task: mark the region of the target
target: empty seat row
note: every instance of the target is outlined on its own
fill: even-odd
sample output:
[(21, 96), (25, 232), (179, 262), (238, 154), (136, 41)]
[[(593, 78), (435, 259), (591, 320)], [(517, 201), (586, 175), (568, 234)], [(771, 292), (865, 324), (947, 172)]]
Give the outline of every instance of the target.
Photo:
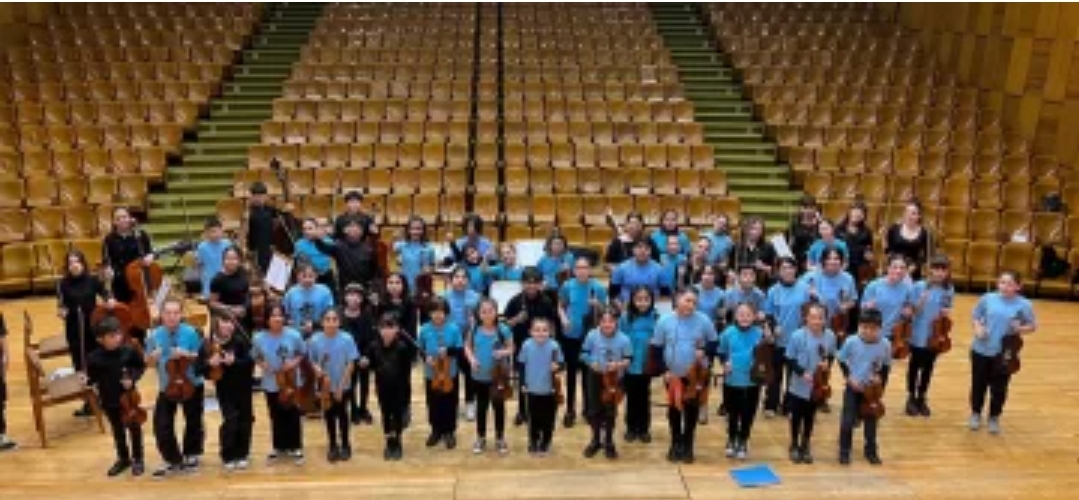
[(940, 107), (923, 104), (895, 105), (887, 104), (854, 104), (857, 94), (849, 94), (850, 100), (844, 100), (837, 91), (837, 97), (845, 104), (822, 103), (812, 104), (765, 103), (757, 107), (766, 122), (775, 125), (838, 127), (861, 126), (894, 126), (917, 127), (935, 130), (996, 130), (1001, 126), (999, 114), (974, 108), (962, 108)]
[(170, 152), (178, 151), (183, 137), (183, 124), (156, 123), (154, 124), (114, 125), (99, 126), (95, 125), (48, 125), (23, 125), (16, 130), (0, 128), (0, 151), (63, 151), (105, 148), (106, 149), (119, 148), (160, 146)]
[(0, 208), (41, 207), (65, 205), (73, 203), (108, 204), (123, 202), (134, 208), (144, 207), (151, 178), (141, 174), (123, 174), (106, 176), (69, 178), (60, 180), (50, 177), (0, 178)]
[(39, 125), (133, 125), (147, 123), (178, 123), (187, 128), (193, 127), (199, 116), (199, 105), (193, 102), (138, 101), (120, 102), (74, 102), (70, 103), (61, 101), (42, 104), (36, 103), (19, 103), (13, 117), (4, 107), (0, 107), (0, 121), (13, 121), (20, 124)]
[(14, 151), (0, 151), (0, 176), (7, 177), (53, 176), (57, 178), (133, 173), (139, 172), (160, 177), (166, 167), (167, 153), (162, 147), (132, 147), (130, 148), (98, 149), (89, 149), (78, 151), (48, 151), (42, 150), (19, 153)]
[(102, 81), (122, 82), (127, 81), (139, 82), (144, 81), (169, 82), (217, 82), (223, 77), (224, 65), (211, 63), (177, 63), (173, 62), (151, 63), (73, 63), (54, 63), (31, 66), (0, 66), (0, 78), (16, 83), (75, 81), (95, 82)]
[[(661, 143), (666, 144), (683, 144), (698, 145), (704, 143), (704, 129), (702, 124), (694, 122), (635, 122), (577, 121), (566, 122), (558, 121), (530, 121), (526, 122), (506, 121), (502, 128), (502, 135), (507, 143), (555, 143), (640, 144), (645, 145)], [(498, 133), (493, 124), (481, 124), (477, 133), (480, 138), (486, 138), (492, 133)]]
[(49, 47), (34, 46), (27, 48), (13, 48), (1, 53), (0, 64), (16, 65), (31, 62), (36, 64), (47, 63), (154, 63), (159, 62), (228, 64), (234, 59), (235, 49), (221, 45), (138, 46), (92, 45), (83, 45), (74, 47), (67, 46)]
[(977, 154), (966, 152), (926, 151), (897, 149), (823, 148), (813, 150), (790, 148), (781, 151), (796, 172), (840, 172), (855, 174), (895, 174), (901, 176), (919, 176), (931, 179), (938, 179), (951, 176), (966, 177), (989, 180), (1009, 179), (1027, 182), (1047, 178), (1055, 178), (1066, 174), (1054, 157), (1022, 154), (1004, 156), (997, 153)]
[(0, 84), (0, 97), (10, 98), (12, 102), (24, 103), (29, 102), (83, 102), (92, 101), (102, 103), (109, 101), (163, 101), (176, 104), (187, 101), (201, 103), (208, 101), (214, 89), (213, 83), (205, 82), (161, 82), (153, 81), (131, 82), (100, 82), (66, 81), (64, 82)]

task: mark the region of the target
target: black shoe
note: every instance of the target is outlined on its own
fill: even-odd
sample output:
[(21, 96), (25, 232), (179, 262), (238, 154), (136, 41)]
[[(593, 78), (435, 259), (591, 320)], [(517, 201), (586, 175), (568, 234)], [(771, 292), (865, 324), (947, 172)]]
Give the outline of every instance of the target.
[(73, 416), (77, 418), (81, 418), (90, 417), (94, 415), (89, 405), (85, 405), (73, 412)]
[(649, 432), (645, 431), (638, 434), (638, 440), (642, 443), (646, 444), (651, 443), (652, 439), (652, 438)]
[(605, 455), (607, 459), (618, 459), (618, 453), (616, 448), (614, 444), (609, 442), (606, 445), (604, 449), (605, 451)]
[(173, 464), (169, 465), (165, 465), (154, 471), (152, 475), (155, 478), (161, 479), (166, 478), (170, 476), (178, 475), (184, 472), (184, 468), (182, 464)]
[(432, 432), (429, 436), (426, 441), (426, 446), (429, 448), (437, 446), (442, 439), (442, 435), (436, 432)]
[(799, 464), (797, 463), (802, 463), (803, 459), (802, 456), (801, 451), (796, 445), (791, 445), (789, 448), (789, 457), (792, 463)]
[(848, 453), (841, 453), (839, 457), (839, 463), (842, 465), (850, 465), (851, 462), (850, 457)]
[(144, 463), (140, 460), (136, 460), (133, 464), (131, 470), (133, 476), (138, 477), (143, 475), (145, 471), (145, 467)]
[(693, 464), (695, 460), (693, 446), (684, 446), (681, 455), (681, 459), (682, 463), (687, 464)]
[(592, 440), (586, 447), (583, 452), (583, 456), (586, 458), (593, 458), (597, 454), (601, 447), (601, 445), (598, 441)]
[(387, 438), (386, 440), (383, 457), (385, 461), (392, 461), (394, 458), (394, 453), (393, 438)]
[(530, 442), (527, 449), (529, 454), (531, 455), (535, 455), (538, 451), (538, 447), (536, 443), (532, 442)]
[(821, 413), (828, 414), (832, 413), (831, 412), (831, 407), (829, 403), (825, 402), (819, 404), (818, 409)]
[(328, 462), (333, 463), (339, 461), (339, 449), (335, 446), (331, 446), (327, 454), (327, 458)]
[(908, 396), (905, 407), (905, 411), (906, 415), (911, 416), (916, 416), (920, 414), (920, 410), (916, 399), (912, 396)]
[(393, 454), (393, 460), (398, 461), (403, 458), (403, 446), (400, 438), (395, 438), (393, 446), (394, 451)]
[(676, 443), (671, 443), (667, 456), (667, 460), (671, 462), (677, 462), (681, 460), (681, 451), (680, 446)]
[(343, 445), (338, 451), (338, 459), (341, 461), (349, 461), (352, 455), (352, 453), (350, 445)]
[(866, 460), (872, 465), (877, 466), (882, 465), (882, 461), (879, 456), (876, 452), (867, 452), (865, 455)]
[(926, 398), (921, 398), (918, 403), (918, 407), (920, 415), (924, 417), (931, 417), (931, 411), (925, 399)]
[(514, 425), (519, 427), (520, 426), (521, 426), (527, 422), (527, 420), (522, 413), (518, 413), (515, 417), (514, 421)]
[(447, 433), (444, 438), (446, 449), (451, 450), (455, 449), (457, 445), (457, 441), (454, 433)]
[(406, 409), (402, 417), (402, 425), (403, 429), (409, 429), (411, 422), (412, 414), (410, 409)]
[(800, 452), (801, 462), (805, 464), (811, 464), (815, 461), (811, 453), (810, 448), (807, 444), (801, 448)]
[(626, 431), (624, 434), (624, 439), (627, 443), (631, 443), (637, 441), (638, 437), (637, 433), (632, 431)]
[(540, 443), (537, 448), (537, 452), (541, 455), (545, 455), (549, 454), (551, 445), (549, 441), (545, 441)]
[(130, 461), (122, 460), (114, 463), (107, 472), (107, 477), (114, 477), (120, 475), (132, 465)]
[(563, 426), (566, 428), (571, 428), (574, 426), (576, 417), (575, 412), (571, 411), (567, 411), (564, 416), (563, 421)]
[(721, 404), (717, 410), (717, 415), (721, 417), (726, 417), (727, 415), (727, 410), (725, 406), (725, 404)]
[(363, 423), (363, 418), (361, 414), (359, 409), (353, 409), (350, 414), (351, 416), (351, 425), (357, 426)]
[(360, 417), (362, 422), (367, 425), (373, 425), (373, 416), (368, 409), (360, 409)]

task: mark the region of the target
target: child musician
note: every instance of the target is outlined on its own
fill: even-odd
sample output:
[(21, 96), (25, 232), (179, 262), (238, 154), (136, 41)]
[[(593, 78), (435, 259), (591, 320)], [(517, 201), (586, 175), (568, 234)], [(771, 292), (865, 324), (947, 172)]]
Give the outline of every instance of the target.
[(619, 318), (619, 330), (629, 337), (633, 353), (633, 357), (623, 378), (626, 394), (625, 424), (626, 430), (624, 438), (628, 442), (639, 441), (646, 444), (651, 442), (650, 426), (651, 422), (651, 379), (653, 375), (649, 370), (650, 343), (658, 317), (654, 307), (654, 299), (649, 289), (644, 287), (640, 287), (633, 291), (627, 312)]
[(687, 256), (681, 252), (678, 234), (666, 236), (663, 247), (666, 251), (661, 255), (660, 264), (662, 269), (661, 292), (666, 296), (673, 296), (683, 278), (681, 275), (687, 274)]
[(845, 240), (839, 238), (836, 233), (835, 225), (829, 220), (823, 219), (818, 222), (818, 237), (808, 248), (806, 260), (806, 269), (814, 269), (819, 267), (821, 255), (826, 248), (834, 248), (840, 252), (845, 261), (849, 261), (850, 254)]
[(729, 222), (728, 216), (724, 214), (718, 214), (714, 217), (712, 231), (705, 236), (711, 240), (710, 252), (707, 260), (711, 263), (716, 264), (724, 269), (734, 246), (734, 242), (730, 235)]
[(930, 259), (928, 278), (915, 284), (912, 291), (912, 296), (917, 298), (910, 341), (911, 355), (908, 366), (907, 379), (908, 400), (906, 406), (906, 413), (911, 416), (920, 415), (928, 417), (932, 414), (926, 400), (926, 396), (932, 377), (936, 360), (939, 353), (931, 348), (929, 341), (937, 319), (949, 316), (955, 293), (954, 288), (951, 284), (948, 257), (941, 255)]
[(678, 242), (679, 253), (683, 255), (688, 255), (690, 251), (691, 242), (686, 234), (679, 228), (679, 215), (677, 211), (669, 209), (663, 212), (661, 218), (661, 226), (652, 232), (650, 238), (658, 249), (666, 249), (670, 237), (675, 237)]
[[(699, 282), (692, 286), (697, 296), (697, 310), (708, 317), (716, 326), (717, 332), (722, 331), (727, 322), (724, 303), (726, 292), (718, 285), (718, 280), (723, 279), (719, 272), (719, 266), (708, 264), (702, 268), (698, 277)], [(699, 419), (699, 424), (708, 425), (708, 408), (701, 408)]]
[[(350, 334), (356, 344), (357, 352), (364, 353), (375, 341), (373, 315), (372, 310), (366, 306), (364, 288), (358, 284), (350, 284), (345, 287), (344, 294), (344, 308), (341, 312), (341, 328)], [(354, 426), (364, 422), (369, 425), (374, 421), (368, 407), (370, 384), (370, 370), (366, 367), (359, 367), (357, 362), (357, 368), (352, 373), (352, 380), (351, 421)]]
[[(194, 328), (182, 321), (182, 305), (178, 299), (167, 299), (161, 307), (161, 326), (154, 329), (147, 339), (146, 350), (146, 364), (157, 369), (159, 381), (159, 391), (154, 410), (154, 432), (158, 450), (166, 464), (153, 473), (154, 477), (162, 478), (189, 470), (197, 469), (204, 445), (203, 410), (203, 400), (204, 390), (202, 377), (196, 373), (196, 367), (203, 343), (201, 336)], [(193, 396), (184, 400), (170, 398), (167, 391), (170, 381), (168, 364), (173, 361), (182, 361), (185, 357), (190, 364), (183, 376), (194, 386)], [(177, 410), (182, 407), (185, 423), (182, 451), (176, 437), (174, 421)]]
[[(696, 310), (697, 297), (691, 289), (679, 292), (674, 311), (660, 318), (651, 341), (653, 359), (656, 366), (664, 367), (658, 372), (663, 374), (669, 391), (672, 383), (680, 383), (685, 387), (689, 382), (687, 375), (694, 363), (707, 364), (709, 353), (714, 352), (718, 340), (714, 324), (707, 316)], [(692, 463), (694, 459), (694, 438), (700, 410), (697, 400), (686, 400), (680, 410), (676, 403), (668, 406), (668, 421), (672, 438), (667, 460), (674, 462)]]
[(554, 327), (550, 320), (536, 317), (531, 320), (531, 338), (525, 341), (518, 355), (518, 362), (522, 365), (523, 383), (522, 392), (526, 394), (529, 417), (529, 441), (528, 450), (531, 455), (546, 456), (549, 452), (552, 440), (557, 408), (556, 391), (554, 375), (564, 369), (564, 356), (558, 343), (552, 337)]
[(349, 436), (349, 425), (347, 405), (351, 398), (351, 390), (352, 372), (359, 357), (356, 343), (349, 333), (340, 330), (341, 318), (340, 313), (335, 309), (329, 309), (322, 315), (322, 331), (315, 334), (309, 341), (309, 357), (312, 361), (316, 377), (321, 381), (328, 381), (330, 388), (318, 387), (319, 392), (329, 391), (330, 397), (329, 408), (322, 408), (329, 444), (327, 459), (330, 463), (350, 460), (352, 452)]
[(476, 422), (477, 438), (473, 447), (473, 453), (482, 454), (486, 448), (487, 412), (489, 406), (493, 409), (497, 453), (504, 456), (509, 452), (508, 445), (505, 439), (505, 400), (498, 394), (494, 394), (493, 373), (496, 364), (502, 365), (507, 377), (512, 369), (512, 358), (514, 350), (513, 334), (507, 326), (498, 322), (498, 305), (492, 298), (484, 298), (480, 303), (477, 310), (479, 322), (469, 334), (465, 344), (465, 353), (472, 370), (472, 380), (476, 393), (478, 408)]
[[(113, 308), (116, 302), (109, 297), (104, 285), (98, 277), (90, 273), (85, 256), (81, 251), (72, 248), (66, 256), (66, 271), (58, 286), (60, 305), (58, 315), (64, 322), (65, 334), (73, 368), (78, 372), (85, 372), (87, 359), (95, 348), (95, 330), (90, 321), (99, 297), (106, 300), (106, 307)], [(75, 411), (75, 416), (80, 417), (93, 415), (87, 403), (81, 408)]]
[[(908, 278), (908, 263), (902, 256), (894, 255), (888, 258), (887, 274), (871, 282), (863, 292), (861, 304), (862, 309), (877, 309), (881, 314), (883, 335), (891, 342), (893, 334), (893, 328), (901, 321), (912, 318), (913, 314), (913, 305), (916, 299), (913, 295), (913, 288)], [(886, 386), (888, 378), (884, 375), (883, 380)]]
[[(406, 277), (400, 273), (393, 273), (386, 278), (384, 292), (377, 300), (377, 313), (376, 317), (380, 318), (387, 314), (393, 314), (398, 320), (399, 333), (403, 339), (411, 345), (415, 346), (420, 324), (425, 321), (427, 315), (425, 310), (418, 310), (414, 304), (412, 296), (409, 291)], [(408, 403), (412, 401), (411, 364), (409, 369), (406, 373), (403, 398), (406, 403), (402, 419), (403, 427), (408, 428), (411, 422), (411, 407)]]
[[(265, 273), (269, 268), (273, 254), (272, 242), (275, 223), (283, 213), (291, 212), (292, 206), (287, 203), (281, 211), (270, 205), (268, 201), (268, 188), (261, 180), (251, 184), (247, 219), (246, 250), (253, 255), (257, 264), (259, 273)], [(300, 234), (294, 234), (292, 236), (298, 238)]]
[(853, 431), (858, 421), (862, 421), (865, 443), (865, 458), (872, 465), (881, 465), (877, 437), (878, 419), (860, 417), (860, 407), (864, 397), (863, 392), (866, 385), (872, 381), (878, 381), (883, 385), (886, 380), (892, 359), (890, 341), (881, 335), (882, 314), (878, 309), (862, 309), (859, 320), (859, 334), (846, 340), (837, 356), (846, 381), (843, 399), (840, 433), (840, 464), (849, 466)]
[(773, 331), (775, 346), (773, 365), (776, 369), (774, 378), (767, 385), (764, 407), (766, 418), (774, 417), (776, 413), (787, 414), (788, 408), (787, 402), (788, 396), (784, 395), (782, 404), (780, 404), (780, 393), (785, 379), (789, 385), (791, 379), (790, 370), (786, 369), (786, 358), (785, 352), (791, 335), (800, 328), (803, 320), (803, 306), (810, 302), (809, 287), (803, 282), (799, 282), (796, 276), (798, 265), (792, 258), (784, 257), (777, 260), (779, 280), (769, 289), (763, 308), (766, 316), (770, 318), (774, 324)]
[(435, 264), (434, 250), (427, 240), (425, 220), (418, 216), (412, 216), (408, 222), (404, 238), (394, 243), (393, 250), (397, 254), (397, 258), (402, 274), (406, 277), (410, 290), (416, 291), (416, 279), (420, 274), (431, 272)]
[(746, 459), (748, 452), (748, 443), (755, 418), (761, 392), (758, 383), (752, 376), (755, 349), (761, 342), (769, 342), (768, 335), (757, 323), (757, 310), (751, 303), (743, 302), (734, 307), (734, 323), (726, 328), (720, 337), (717, 353), (722, 364), (724, 376), (724, 399), (728, 413), (728, 438), (725, 453), (728, 458)]
[[(333, 291), (336, 287), (336, 279), (333, 273), (331, 257), (322, 251), (316, 242), (320, 240), (325, 245), (333, 246), (333, 240), (329, 239), (324, 228), (316, 218), (311, 217), (304, 220), (302, 224), (303, 237), (295, 240), (295, 262), (305, 262), (313, 267), (316, 274), (317, 282)], [(317, 316), (321, 317), (321, 311)]]
[(253, 388), (251, 383), (254, 367), (249, 342), (239, 337), (236, 323), (229, 319), (218, 317), (214, 319), (211, 342), (217, 343), (220, 353), (208, 356), (207, 364), (211, 369), (219, 367), (221, 371), (221, 377), (214, 383), (222, 417), (222, 422), (219, 430), (220, 456), (226, 471), (243, 470), (249, 466), (252, 431), (254, 421), (252, 396)]
[[(758, 272), (751, 264), (743, 263), (737, 270), (736, 280), (725, 293), (723, 301), (725, 311), (728, 317), (724, 319), (726, 324), (731, 324), (735, 322), (735, 309), (738, 304), (745, 303), (752, 305), (758, 316), (757, 321), (764, 321), (764, 315), (761, 310), (766, 298), (765, 294), (757, 287), (758, 279)], [(727, 410), (725, 402), (727, 391), (723, 391), (720, 395), (720, 404), (717, 410), (717, 415), (721, 417), (727, 416)], [(708, 422), (705, 417), (703, 422)]]
[(127, 425), (122, 422), (121, 397), (125, 391), (136, 390), (135, 385), (145, 370), (146, 365), (142, 356), (133, 348), (123, 343), (124, 339), (119, 322), (114, 317), (107, 317), (97, 325), (95, 335), (100, 348), (91, 353), (87, 361), (87, 369), (88, 385), (95, 387), (102, 408), (108, 419), (111, 429), (117, 457), (117, 461), (111, 466), (107, 473), (108, 477), (116, 477), (130, 467), (134, 476), (140, 476), (144, 473), (143, 450), (143, 438), (141, 425)]
[(308, 351), (300, 332), (286, 326), (286, 316), (284, 308), (277, 303), (267, 305), (267, 329), (256, 334), (253, 343), (252, 357), (256, 360), (262, 372), (261, 387), (266, 399), (271, 426), (272, 449), (267, 458), (271, 461), (287, 456), (293, 459), (296, 464), (300, 465), (304, 463), (301, 409), (287, 401), (283, 402), (279, 396), (280, 388), (277, 381), (278, 372), (295, 371), (296, 385), (303, 383), (299, 371), (299, 366)]
[(223, 256), (224, 250), (232, 246), (232, 242), (224, 236), (222, 221), (217, 216), (210, 216), (204, 224), (204, 240), (198, 244), (196, 251), (196, 258), (200, 271), (201, 293), (202, 297), (208, 299), (211, 292), (211, 282), (223, 268)]
[(524, 267), (519, 265), (517, 261), (517, 252), (515, 246), (511, 243), (506, 242), (501, 244), (499, 248), (499, 252), (501, 259), (497, 265), (491, 266), (486, 268), (486, 279), (490, 281), (511, 281), (518, 282), (522, 281)]
[(1031, 303), (1020, 294), (1022, 287), (1020, 275), (1013, 271), (1004, 271), (997, 280), (997, 292), (983, 295), (975, 307), (972, 316), (974, 327), (974, 339), (971, 345), (971, 362), (972, 380), (970, 397), (971, 411), (969, 426), (972, 431), (980, 429), (986, 391), (990, 394), (988, 428), (991, 434), (1001, 433), (999, 420), (1004, 408), (1012, 372), (1004, 365), (1003, 344), (1006, 335), (1028, 335), (1036, 332), (1037, 326)]
[(640, 239), (633, 243), (633, 257), (618, 264), (612, 271), (609, 287), (609, 295), (616, 306), (621, 306), (629, 302), (631, 291), (640, 286), (644, 286), (650, 289), (654, 296), (659, 295), (663, 277), (663, 269), (658, 263), (652, 260), (650, 240)]
[(379, 339), (361, 360), (361, 366), (369, 366), (376, 376), (376, 390), (380, 405), (382, 423), (386, 444), (383, 457), (387, 461), (396, 461), (403, 458), (402, 434), (404, 426), (403, 419), (408, 402), (405, 398), (403, 387), (407, 383), (412, 362), (416, 355), (415, 346), (403, 338), (399, 322), (394, 314), (390, 313), (382, 316), (379, 321)]
[(536, 267), (543, 276), (543, 289), (555, 299), (560, 286), (559, 275), (564, 271), (568, 271), (574, 266), (575, 260), (574, 255), (569, 251), (568, 242), (564, 236), (557, 232), (547, 239), (543, 255), (538, 262)]
[(7, 451), (17, 449), (17, 444), (7, 436), (6, 405), (7, 399), (7, 374), (10, 364), (10, 354), (6, 324), (3, 315), (0, 313), (0, 451)]
[[(456, 324), (446, 321), (449, 309), (444, 299), (436, 297), (432, 299), (429, 309), (430, 321), (421, 327), (418, 342), (422, 350), (421, 355), (425, 362), (425, 381), (428, 416), (431, 432), (425, 444), (430, 448), (438, 445), (443, 440), (447, 449), (455, 449), (456, 439), (458, 395), (458, 361), (463, 345), (462, 333)], [(447, 373), (452, 385), (447, 392), (436, 388), (433, 382), (436, 376), (435, 369), (441, 360), (445, 360)]]
[(296, 265), (296, 275), (298, 279), (298, 283), (289, 289), (282, 300), (282, 304), (288, 316), (290, 326), (298, 330), (306, 338), (310, 337), (318, 328), (317, 321), (326, 311), (334, 306), (333, 292), (327, 286), (317, 281), (318, 276), (314, 267), (309, 262), (301, 261)]
[[(450, 280), (450, 287), (443, 293), (443, 297), (449, 309), (449, 322), (454, 324), (460, 332), (468, 332), (472, 331), (475, 312), (481, 298), (480, 294), (469, 288), (469, 278), (467, 270), (459, 267), (453, 271)], [(466, 418), (469, 422), (475, 419), (475, 395), (468, 378), (470, 366), (461, 370), (463, 379), (462, 383), (465, 387), (466, 413)]]
[[(590, 369), (586, 385), (589, 402), (587, 406), (588, 419), (592, 429), (592, 438), (583, 453), (586, 458), (593, 458), (602, 447), (608, 459), (614, 459), (618, 456), (614, 440), (614, 431), (619, 401), (604, 402), (603, 393), (609, 390), (607, 377), (614, 371), (615, 381), (621, 391), (622, 375), (632, 359), (633, 351), (629, 338), (618, 329), (619, 314), (616, 308), (606, 307), (599, 316), (598, 327), (589, 332), (582, 348), (581, 359)], [(601, 445), (601, 430), (603, 434), (603, 440)]]
[[(560, 312), (563, 317), (563, 333), (559, 339), (559, 344), (566, 356), (567, 375), (566, 384), (566, 409), (563, 420), (563, 425), (568, 428), (573, 426), (576, 416), (576, 402), (578, 373), (580, 368), (582, 343), (585, 339), (585, 335), (596, 326), (595, 312), (601, 305), (607, 302), (606, 288), (598, 281), (590, 276), (591, 264), (587, 258), (579, 257), (574, 264), (574, 279), (568, 280), (563, 284), (559, 291)], [(586, 385), (585, 378), (582, 373), (581, 382), (582, 394)]]
[[(810, 444), (819, 401), (813, 401), (814, 376), (821, 365), (828, 366), (836, 353), (836, 335), (825, 327), (826, 308), (818, 303), (811, 303), (807, 307), (805, 326), (792, 332), (788, 342), (785, 354), (788, 366), (792, 374), (789, 379), (787, 405), (790, 416), (790, 458), (793, 463), (813, 464)], [(793, 259), (788, 259), (788, 263), (793, 263)]]
[[(560, 321), (559, 309), (547, 294), (542, 291), (542, 274), (534, 267), (528, 267), (523, 274), (523, 290), (509, 301), (504, 310), (504, 317), (508, 318), (506, 323), (512, 330), (514, 334), (514, 345), (522, 349), (529, 336), (533, 335), (533, 320), (538, 319), (544, 319), (551, 329), (550, 334), (555, 335), (554, 325)], [(532, 398), (522, 398), (518, 407), (518, 413), (515, 418), (515, 425), (519, 426), (526, 422), (530, 414), (528, 404)], [(525, 378), (525, 365), (519, 361), (517, 366), (519, 383), (522, 387), (520, 392), (524, 392)], [(561, 355), (563, 349), (559, 343), (559, 350)]]

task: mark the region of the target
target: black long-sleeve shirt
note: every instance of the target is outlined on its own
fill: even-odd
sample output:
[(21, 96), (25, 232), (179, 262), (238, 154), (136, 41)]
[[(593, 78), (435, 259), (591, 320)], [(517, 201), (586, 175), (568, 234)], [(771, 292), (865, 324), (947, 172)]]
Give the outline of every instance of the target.
[(872, 231), (863, 225), (855, 228), (852, 233), (846, 225), (841, 225), (836, 230), (836, 236), (845, 242), (847, 246), (849, 257), (848, 268), (854, 271), (865, 262), (865, 253), (872, 250), (873, 240)]
[(128, 264), (142, 258), (153, 250), (149, 236), (143, 230), (130, 235), (122, 235), (114, 230), (104, 238), (104, 257), (114, 273), (112, 287), (114, 297), (118, 302), (129, 303), (133, 298), (133, 293), (127, 283), (124, 271)]
[[(251, 347), (247, 343), (234, 338), (221, 346), (222, 355), (230, 353), (234, 356), (233, 364), (229, 365), (222, 365), (222, 378), (216, 382), (216, 387), (219, 393), (234, 395), (250, 394), (252, 388), (251, 382), (254, 371), (255, 362), (251, 354)], [(206, 353), (207, 367), (210, 353)], [(209, 350), (209, 343), (204, 344)]]
[(104, 407), (115, 408), (120, 406), (120, 397), (124, 390), (121, 382), (126, 371), (133, 384), (140, 379), (146, 368), (143, 357), (131, 347), (124, 345), (113, 350), (97, 349), (89, 357), (87, 374), (89, 385), (96, 386), (100, 402)]
[(526, 322), (515, 324), (512, 328), (515, 348), (518, 352), (530, 335), (531, 324), (534, 319), (541, 318), (549, 321), (552, 329), (551, 333), (556, 339), (561, 326), (561, 322), (557, 306), (546, 293), (540, 291), (533, 297), (529, 297), (527, 292), (523, 291), (511, 299), (505, 309), (504, 316), (511, 321), (524, 310), (528, 317)]
[(372, 345), (376, 340), (373, 317), (367, 310), (361, 311), (359, 315), (351, 316), (347, 310), (343, 312), (341, 319), (341, 328), (349, 333), (353, 338), (361, 355), (364, 355), (372, 349)]
[(376, 382), (380, 388), (380, 392), (385, 391), (399, 392), (404, 390), (405, 385), (409, 383), (409, 373), (411, 369), (412, 363), (416, 356), (416, 349), (410, 342), (399, 337), (387, 346), (381, 339), (373, 343), (369, 353), (364, 355), (369, 361), (369, 368), (376, 374)]
[(385, 276), (385, 271), (379, 267), (378, 253), (375, 246), (370, 242), (364, 239), (354, 241), (346, 237), (329, 244), (320, 239), (312, 240), (320, 252), (332, 257), (336, 262), (339, 275), (339, 281), (342, 287), (355, 283), (363, 285), (368, 289), (378, 280)]

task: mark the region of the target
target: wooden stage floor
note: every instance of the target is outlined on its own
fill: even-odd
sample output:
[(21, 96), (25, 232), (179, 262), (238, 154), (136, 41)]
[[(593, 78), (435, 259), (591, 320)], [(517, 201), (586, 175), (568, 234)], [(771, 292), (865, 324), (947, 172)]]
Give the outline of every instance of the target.
[[(10, 372), (8, 417), (11, 435), (21, 443), (20, 450), (0, 455), (0, 498), (99, 499), (147, 498), (196, 500), (209, 499), (341, 498), (356, 499), (543, 499), (566, 498), (652, 499), (816, 498), (843, 499), (884, 498), (921, 499), (1070, 499), (1079, 497), (1079, 466), (1076, 462), (1079, 425), (1079, 337), (1072, 337), (1079, 328), (1079, 305), (1057, 302), (1036, 303), (1041, 330), (1026, 343), (1022, 372), (1014, 379), (1000, 437), (967, 431), (969, 313), (975, 298), (966, 295), (957, 301), (955, 349), (939, 361), (931, 399), (934, 415), (928, 419), (903, 416), (905, 362), (899, 364), (886, 397), (889, 413), (881, 425), (882, 467), (871, 467), (860, 458), (861, 439), (856, 434), (854, 464), (846, 469), (836, 464), (838, 412), (818, 416), (814, 465), (792, 465), (787, 461), (788, 427), (784, 419), (756, 420), (748, 463), (768, 463), (777, 470), (783, 484), (763, 490), (737, 489), (727, 472), (738, 464), (722, 457), (725, 424), (715, 416), (699, 431), (697, 464), (677, 467), (664, 461), (668, 442), (664, 408), (654, 407), (653, 444), (619, 444), (620, 460), (582, 459), (581, 452), (589, 433), (585, 426), (556, 430), (552, 455), (540, 460), (525, 454), (525, 428), (508, 428), (512, 454), (505, 458), (472, 455), (473, 424), (460, 421), (458, 450), (427, 450), (422, 446), (427, 433), (421, 390), (414, 391), (414, 426), (406, 434), (404, 461), (383, 463), (380, 427), (353, 427), (354, 457), (350, 463), (331, 465), (325, 461), (325, 430), (320, 420), (305, 420), (306, 466), (267, 465), (268, 425), (262, 400), (258, 398), (252, 467), (248, 471), (224, 474), (216, 454), (219, 413), (207, 413), (207, 453), (200, 472), (166, 481), (104, 477), (113, 459), (111, 440), (86, 420), (72, 418), (73, 407), (57, 407), (46, 412), (51, 447), (41, 450), (33, 428), (22, 355), (22, 310), (31, 312), (39, 337), (60, 328), (52, 298), (0, 302), (8, 321), (13, 358)], [(153, 470), (160, 462), (147, 428), (147, 467)], [(143, 401), (153, 401), (148, 390)]]

